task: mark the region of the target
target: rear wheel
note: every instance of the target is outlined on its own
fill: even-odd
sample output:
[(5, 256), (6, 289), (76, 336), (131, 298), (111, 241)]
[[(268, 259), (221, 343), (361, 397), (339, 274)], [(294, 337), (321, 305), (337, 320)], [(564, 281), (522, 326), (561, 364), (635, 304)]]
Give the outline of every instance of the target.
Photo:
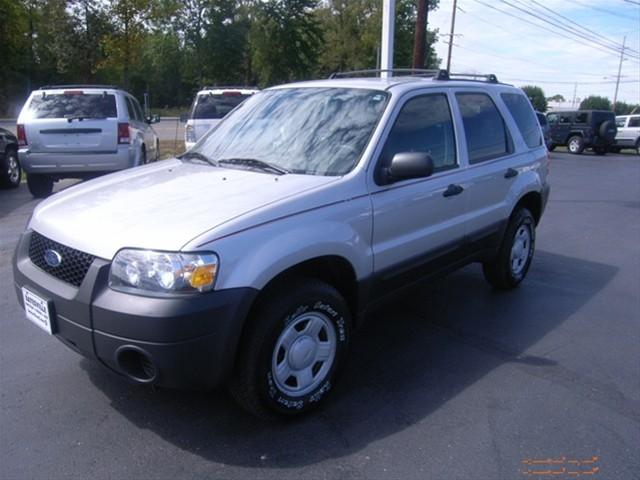
[(577, 135), (570, 137), (568, 143), (568, 148), (571, 154), (580, 154), (583, 152), (584, 148), (584, 142), (582, 137)]
[(143, 145), (140, 154), (140, 160), (139, 165), (144, 165), (148, 163), (147, 154), (146, 155), (146, 150)]
[(535, 248), (535, 221), (529, 210), (520, 206), (513, 212), (506, 230), (498, 255), (492, 261), (483, 263), (483, 272), (486, 279), (493, 287), (505, 290), (515, 288), (526, 276), (532, 260)]
[(316, 407), (324, 401), (345, 361), (350, 337), (350, 314), (346, 302), (335, 288), (318, 280), (307, 278), (299, 278), (294, 282), (286, 283), (265, 293), (266, 297), (254, 311), (246, 328), (230, 387), (231, 394), (240, 405), (252, 414), (265, 418), (298, 416)]
[(52, 192), (53, 186), (53, 178), (49, 176), (40, 174), (27, 174), (27, 185), (30, 192), (35, 198), (45, 198), (49, 196)]
[(159, 159), (160, 155), (160, 150), (159, 141), (156, 141), (155, 154), (154, 162), (155, 161), (156, 163)]
[(7, 188), (17, 188), (20, 184), (22, 172), (16, 151), (12, 149), (8, 149), (5, 154), (5, 159), (2, 172), (0, 172), (0, 186)]

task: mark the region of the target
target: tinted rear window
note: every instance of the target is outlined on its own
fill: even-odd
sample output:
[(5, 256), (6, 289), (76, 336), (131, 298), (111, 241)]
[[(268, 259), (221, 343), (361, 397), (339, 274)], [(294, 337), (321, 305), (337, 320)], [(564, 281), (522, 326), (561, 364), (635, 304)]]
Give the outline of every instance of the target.
[(193, 108), (192, 115), (192, 119), (221, 119), (234, 108), (250, 96), (233, 92), (226, 94), (210, 94), (198, 95)]
[(73, 117), (96, 118), (110, 118), (117, 117), (116, 100), (114, 94), (95, 94), (69, 93), (67, 94), (37, 94), (32, 98), (29, 109), (32, 118), (66, 118)]
[(529, 148), (533, 148), (542, 144), (540, 127), (535, 117), (530, 102), (525, 96), (518, 94), (502, 93), (501, 96), (510, 113), (513, 117), (520, 132), (525, 142)]

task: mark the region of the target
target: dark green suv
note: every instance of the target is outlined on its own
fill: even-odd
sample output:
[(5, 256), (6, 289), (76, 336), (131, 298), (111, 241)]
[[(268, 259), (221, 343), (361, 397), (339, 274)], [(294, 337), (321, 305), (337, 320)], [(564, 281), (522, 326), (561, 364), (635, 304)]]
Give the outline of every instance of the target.
[(557, 146), (567, 146), (570, 152), (574, 154), (581, 154), (585, 148), (589, 148), (599, 155), (604, 155), (614, 142), (617, 131), (614, 112), (597, 110), (580, 110), (576, 111), (563, 111), (551, 112), (547, 114), (551, 144), (548, 149), (552, 150)]

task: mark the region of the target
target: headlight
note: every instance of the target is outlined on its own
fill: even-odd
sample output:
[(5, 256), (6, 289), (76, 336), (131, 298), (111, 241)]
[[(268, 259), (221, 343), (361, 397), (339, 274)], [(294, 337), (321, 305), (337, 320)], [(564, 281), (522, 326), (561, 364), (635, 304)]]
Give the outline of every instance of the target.
[(190, 143), (194, 143), (196, 142), (195, 129), (192, 125), (187, 125), (185, 128), (185, 141)]
[(218, 256), (213, 253), (179, 253), (159, 252), (147, 250), (123, 249), (117, 253), (111, 265), (109, 279), (109, 286), (116, 290), (161, 293), (176, 293), (205, 292), (213, 289), (218, 270)]

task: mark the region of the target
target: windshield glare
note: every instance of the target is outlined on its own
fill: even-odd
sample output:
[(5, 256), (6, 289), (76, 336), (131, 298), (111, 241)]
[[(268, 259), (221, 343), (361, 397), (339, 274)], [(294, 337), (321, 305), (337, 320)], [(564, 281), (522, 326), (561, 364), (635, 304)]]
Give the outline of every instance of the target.
[(269, 163), (295, 173), (335, 176), (347, 174), (358, 161), (385, 107), (388, 96), (386, 92), (358, 89), (336, 88), (287, 88), (260, 92), (248, 99), (221, 122), (219, 126), (208, 133), (192, 150), (201, 153), (214, 160), (233, 159), (254, 159)]

